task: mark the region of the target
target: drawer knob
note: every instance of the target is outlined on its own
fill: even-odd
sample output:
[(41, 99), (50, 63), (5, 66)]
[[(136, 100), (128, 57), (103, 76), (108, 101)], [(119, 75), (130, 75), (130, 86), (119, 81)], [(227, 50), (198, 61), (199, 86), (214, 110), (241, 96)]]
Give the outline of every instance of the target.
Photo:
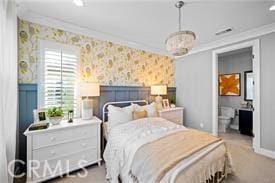
[(55, 155), (57, 153), (55, 151), (51, 151), (51, 155)]
[(54, 141), (55, 139), (55, 137), (51, 137), (51, 141)]

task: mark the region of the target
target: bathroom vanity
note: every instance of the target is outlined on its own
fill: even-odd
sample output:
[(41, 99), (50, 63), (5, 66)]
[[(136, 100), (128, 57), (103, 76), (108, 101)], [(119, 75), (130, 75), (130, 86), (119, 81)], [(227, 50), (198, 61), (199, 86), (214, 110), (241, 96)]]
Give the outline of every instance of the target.
[(239, 129), (240, 133), (246, 135), (253, 136), (253, 110), (249, 108), (243, 108), (239, 109)]

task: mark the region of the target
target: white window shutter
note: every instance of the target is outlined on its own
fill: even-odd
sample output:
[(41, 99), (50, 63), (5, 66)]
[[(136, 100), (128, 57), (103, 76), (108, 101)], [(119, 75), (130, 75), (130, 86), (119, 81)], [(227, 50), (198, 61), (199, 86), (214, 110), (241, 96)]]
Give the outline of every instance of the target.
[(58, 46), (52, 46), (52, 48), (50, 43), (49, 45), (44, 45), (41, 51), (42, 54), (41, 59), (42, 57), (40, 69), (42, 76), (39, 82), (40, 88), (40, 92), (39, 96), (40, 106), (46, 109), (53, 106), (60, 107), (64, 110), (65, 117), (69, 110), (74, 110), (76, 115), (77, 107), (77, 95), (76, 97), (77, 83), (78, 59), (77, 52), (62, 47), (62, 45)]

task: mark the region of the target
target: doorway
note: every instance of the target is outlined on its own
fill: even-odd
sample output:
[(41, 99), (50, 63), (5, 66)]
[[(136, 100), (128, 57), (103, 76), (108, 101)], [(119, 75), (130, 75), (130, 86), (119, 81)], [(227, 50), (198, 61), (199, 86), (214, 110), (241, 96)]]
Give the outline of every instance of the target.
[[(219, 96), (220, 92), (219, 83), (219, 66), (218, 64), (219, 56), (224, 55), (231, 52), (236, 52), (239, 50), (247, 49), (251, 49), (252, 55), (253, 55), (252, 62), (253, 77), (254, 81), (253, 104), (251, 106), (253, 122), (253, 134), (254, 136), (252, 140), (252, 145), (255, 152), (259, 152), (260, 148), (260, 68), (259, 45), (259, 40), (254, 40), (252, 41), (246, 42), (230, 46), (215, 50), (212, 53), (212, 65), (213, 73), (212, 77), (213, 83), (212, 87), (213, 93), (212, 100), (213, 98), (212, 105), (212, 117), (213, 121), (212, 128), (212, 133), (217, 136), (219, 131), (219, 113), (220, 115), (219, 108)], [(234, 129), (234, 124), (233, 127)]]

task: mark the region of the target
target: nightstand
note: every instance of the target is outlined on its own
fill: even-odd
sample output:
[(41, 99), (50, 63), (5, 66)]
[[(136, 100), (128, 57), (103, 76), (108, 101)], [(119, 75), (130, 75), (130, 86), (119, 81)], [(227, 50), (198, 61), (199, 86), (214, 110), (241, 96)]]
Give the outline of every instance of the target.
[(24, 133), (27, 137), (27, 182), (41, 182), (70, 172), (92, 164), (98, 163), (99, 167), (101, 162), (100, 141), (101, 134), (100, 133), (101, 120), (95, 117), (90, 120), (74, 119), (74, 123), (68, 123), (67, 120), (62, 121), (59, 125), (50, 125), (47, 129), (31, 131), (28, 128)]
[(183, 125), (183, 112), (184, 108), (182, 107), (174, 107), (176, 108), (171, 108), (163, 109), (158, 111), (159, 117), (161, 117), (170, 121), (173, 122)]

